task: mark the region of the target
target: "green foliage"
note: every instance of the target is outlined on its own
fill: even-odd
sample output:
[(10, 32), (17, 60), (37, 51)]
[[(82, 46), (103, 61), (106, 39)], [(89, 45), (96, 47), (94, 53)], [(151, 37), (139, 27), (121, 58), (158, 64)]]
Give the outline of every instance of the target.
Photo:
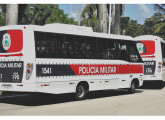
[(81, 21), (81, 25), (84, 26), (92, 27), (94, 29), (92, 30), (96, 32), (97, 30), (98, 32), (98, 26), (97, 11), (97, 5), (95, 4), (87, 4), (84, 8), (81, 15), (82, 20)]
[(130, 18), (128, 17), (121, 17), (121, 33), (122, 35), (124, 30), (125, 31), (125, 35), (131, 36), (134, 37), (142, 35), (146, 33), (145, 30), (146, 32), (146, 27), (144, 25), (138, 24), (136, 20), (130, 20)]
[(5, 26), (6, 22), (6, 5), (5, 4), (1, 4), (0, 7), (1, 11), (0, 12), (0, 26)]
[(128, 17), (121, 17), (121, 26), (122, 30), (127, 28), (128, 24), (129, 24), (130, 18)]
[(126, 31), (126, 35), (129, 35), (133, 37), (139, 36), (145, 33), (145, 31), (144, 33), (145, 27), (144, 26), (137, 23), (137, 21), (133, 20), (132, 19), (129, 23), (129, 25), (127, 27), (125, 33)]
[(31, 24), (42, 25), (52, 23), (58, 23), (73, 24), (77, 24), (77, 22), (73, 19), (75, 18), (68, 18), (68, 15), (63, 13), (65, 12), (64, 11), (60, 9), (58, 5), (50, 4), (30, 4), (26, 6), (25, 11), (23, 15), (23, 17), (21, 21), (21, 24)]
[(0, 13), (0, 26), (5, 26), (5, 18), (6, 18), (4, 14), (1, 12)]
[(165, 38), (165, 16), (163, 14), (159, 13), (155, 13), (152, 17), (151, 15), (151, 18), (146, 18), (144, 25), (146, 26), (148, 30), (148, 34), (155, 35), (162, 37), (164, 40)]

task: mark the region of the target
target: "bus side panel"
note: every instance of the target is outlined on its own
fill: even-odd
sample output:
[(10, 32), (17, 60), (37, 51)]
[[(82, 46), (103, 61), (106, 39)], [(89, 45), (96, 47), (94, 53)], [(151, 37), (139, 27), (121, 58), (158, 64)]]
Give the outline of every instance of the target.
[[(131, 66), (137, 69), (138, 64), (131, 63), (130, 66), (128, 62), (119, 60), (118, 61), (110, 60), (92, 60), (94, 61), (89, 60), (85, 60), (67, 59), (47, 59), (37, 58), (37, 63), (36, 61), (37, 69), (36, 67), (37, 73), (37, 92), (42, 92), (58, 94), (63, 93), (75, 92), (77, 84), (82, 81), (84, 82), (84, 81), (88, 83), (90, 92), (91, 91), (100, 90), (110, 89), (125, 88), (129, 88), (132, 80), (132, 77), (130, 77), (130, 71)], [(137, 78), (142, 74), (143, 70), (139, 72), (131, 73), (132, 74), (136, 74), (137, 76), (136, 75)], [(143, 69), (143, 67), (140, 68)], [(109, 71), (108, 69), (109, 66)], [(115, 68), (113, 69), (110, 68)]]

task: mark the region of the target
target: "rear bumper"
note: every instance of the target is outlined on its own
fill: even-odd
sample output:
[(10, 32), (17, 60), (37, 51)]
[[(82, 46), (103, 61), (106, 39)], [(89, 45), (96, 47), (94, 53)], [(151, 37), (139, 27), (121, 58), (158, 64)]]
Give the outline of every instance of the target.
[(163, 75), (144, 75), (144, 81), (163, 81), (162, 76)]
[(35, 90), (36, 84), (29, 84), (15, 83), (0, 83), (0, 91), (15, 91), (20, 92), (18, 91), (23, 92), (35, 92)]

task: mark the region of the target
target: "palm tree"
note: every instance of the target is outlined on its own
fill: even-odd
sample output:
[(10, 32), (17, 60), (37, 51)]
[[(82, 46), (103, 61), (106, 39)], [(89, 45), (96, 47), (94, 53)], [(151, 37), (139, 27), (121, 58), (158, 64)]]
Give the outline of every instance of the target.
[(18, 4), (8, 4), (6, 7), (6, 25), (16, 25), (18, 22)]
[(97, 12), (97, 5), (95, 4), (87, 4), (84, 8), (81, 14), (81, 20), (82, 18), (81, 23), (82, 26), (87, 26), (92, 27), (95, 32), (98, 31), (98, 27)]
[[(95, 31), (103, 32), (103, 28), (105, 33), (105, 30), (107, 33), (107, 27), (108, 23), (107, 25), (108, 19), (107, 21), (108, 17), (107, 16), (109, 11), (108, 9), (110, 8), (109, 5), (103, 4), (105, 5), (89, 4), (85, 6), (81, 15), (82, 18), (81, 25), (84, 25), (92, 27), (94, 30)], [(123, 12), (124, 5), (118, 4), (120, 5), (112, 5), (112, 27), (113, 25), (112, 29), (112, 33), (115, 34), (120, 34), (120, 17)], [(116, 10), (113, 9), (116, 8)], [(116, 6), (118, 7), (115, 7)]]
[[(154, 25), (153, 29), (154, 27), (154, 32), (157, 33), (159, 33), (161, 29), (165, 28), (165, 22), (164, 21), (162, 22), (155, 25)], [(165, 14), (165, 4), (154, 4), (154, 6), (155, 10), (156, 10), (161, 13)], [(162, 16), (164, 19), (165, 15), (162, 15)]]
[(98, 4), (98, 12), (97, 10), (98, 18), (98, 24), (99, 22), (98, 27), (98, 31), (100, 32), (107, 33), (107, 19), (106, 21), (107, 15), (107, 5), (105, 4)]

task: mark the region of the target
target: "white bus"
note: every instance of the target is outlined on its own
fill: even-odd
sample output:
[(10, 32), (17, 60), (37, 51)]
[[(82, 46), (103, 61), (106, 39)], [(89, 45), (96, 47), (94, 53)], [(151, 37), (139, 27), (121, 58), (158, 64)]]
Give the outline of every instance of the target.
[(161, 38), (157, 36), (149, 35), (143, 35), (135, 38), (138, 42), (137, 41), (137, 46), (140, 54), (144, 62), (144, 81), (149, 82), (163, 82), (161, 81), (165, 80), (165, 41)]
[(24, 25), (6, 26), (0, 28), (0, 90), (5, 91), (39, 92), (44, 93), (60, 94), (65, 93), (75, 93), (75, 99), (80, 100), (85, 99), (87, 92), (91, 91), (124, 88), (128, 88), (129, 93), (134, 93), (136, 87), (142, 86), (143, 82), (143, 62), (140, 56), (136, 47), (136, 43), (132, 41), (133, 39), (132, 37), (116, 35), (111, 35), (100, 33), (96, 33), (92, 31), (92, 28), (72, 25), (58, 24), (49, 24), (44, 26), (28, 25)]

